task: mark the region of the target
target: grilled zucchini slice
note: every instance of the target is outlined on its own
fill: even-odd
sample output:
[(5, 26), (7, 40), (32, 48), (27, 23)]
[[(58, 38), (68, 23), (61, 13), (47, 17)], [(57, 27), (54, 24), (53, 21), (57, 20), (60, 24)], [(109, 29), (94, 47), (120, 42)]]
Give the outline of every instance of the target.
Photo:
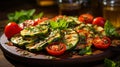
[(51, 32), (48, 38), (46, 38), (48, 44), (59, 40), (61, 37), (60, 30), (53, 30), (55, 31)]
[(27, 44), (34, 42), (37, 38), (35, 37), (25, 37), (25, 38), (18, 34), (14, 36), (10, 39), (12, 43), (16, 46), (21, 47), (23, 47)]
[(30, 26), (22, 30), (20, 33), (22, 36), (32, 36), (30, 37), (38, 35), (43, 35), (47, 33), (48, 31), (48, 26), (44, 25), (41, 25), (37, 26)]
[(79, 40), (79, 36), (78, 36), (77, 32), (72, 29), (67, 29), (64, 33), (64, 37), (63, 38), (67, 48), (67, 50), (71, 50), (71, 49), (75, 48)]
[(28, 44), (25, 46), (28, 51), (35, 52), (42, 50), (46, 45), (47, 47), (47, 42), (45, 41), (40, 41), (37, 43), (32, 43)]

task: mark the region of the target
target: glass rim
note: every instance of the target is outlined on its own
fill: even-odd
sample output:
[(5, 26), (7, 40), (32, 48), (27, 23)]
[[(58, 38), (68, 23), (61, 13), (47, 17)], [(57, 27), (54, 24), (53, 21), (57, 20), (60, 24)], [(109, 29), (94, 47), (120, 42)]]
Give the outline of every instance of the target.
[(106, 6), (120, 6), (120, 0), (103, 0), (103, 5)]

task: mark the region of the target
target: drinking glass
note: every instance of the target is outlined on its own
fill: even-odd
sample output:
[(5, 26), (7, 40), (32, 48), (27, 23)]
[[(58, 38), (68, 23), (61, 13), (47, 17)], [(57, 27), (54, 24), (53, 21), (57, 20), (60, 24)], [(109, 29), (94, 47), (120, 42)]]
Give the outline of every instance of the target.
[(120, 0), (103, 0), (103, 6), (104, 4), (103, 9), (103, 17), (110, 21), (116, 28), (120, 28)]
[(62, 15), (72, 16), (76, 16), (79, 15), (80, 6), (82, 2), (82, 0), (59, 0), (59, 14)]

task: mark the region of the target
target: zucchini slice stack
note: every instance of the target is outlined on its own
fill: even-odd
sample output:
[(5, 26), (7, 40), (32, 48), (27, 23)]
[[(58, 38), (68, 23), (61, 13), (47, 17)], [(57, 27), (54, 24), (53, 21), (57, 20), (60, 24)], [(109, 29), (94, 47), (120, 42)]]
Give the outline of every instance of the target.
[(60, 39), (61, 35), (60, 37), (60, 34), (58, 30), (54, 30), (56, 31), (51, 32), (49, 36), (43, 40), (41, 40), (37, 43), (33, 43), (26, 45), (26, 49), (28, 49), (30, 51), (39, 51), (45, 48), (48, 44)]

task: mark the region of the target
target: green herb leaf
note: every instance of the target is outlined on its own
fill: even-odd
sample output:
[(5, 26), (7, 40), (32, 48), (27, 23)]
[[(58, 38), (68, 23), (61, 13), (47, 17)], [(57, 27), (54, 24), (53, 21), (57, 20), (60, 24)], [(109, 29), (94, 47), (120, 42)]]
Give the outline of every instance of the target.
[(56, 22), (54, 21), (50, 21), (50, 24), (51, 28), (56, 29), (66, 29), (68, 26), (67, 22), (65, 21), (67, 20), (61, 19), (60, 20)]
[(116, 63), (113, 61), (109, 59), (105, 58), (104, 62), (104, 66), (107, 67), (116, 67)]
[(87, 36), (83, 35), (78, 36), (81, 37), (79, 39), (79, 43), (82, 44), (86, 44), (86, 37)]
[(59, 24), (59, 28), (62, 29), (63, 29), (67, 28), (67, 24), (66, 20), (62, 19), (57, 23)]
[(115, 27), (111, 24), (111, 22), (107, 20), (105, 24), (104, 28), (106, 35), (110, 37), (115, 36), (116, 37), (120, 37), (119, 33), (117, 32)]
[(42, 17), (44, 13), (42, 12), (40, 12), (40, 13), (33, 16), (33, 19), (40, 18)]
[(58, 23), (53, 21), (50, 21), (50, 24), (51, 28), (56, 29), (58, 28)]
[(33, 16), (33, 14), (34, 14), (36, 10), (34, 9), (32, 9), (24, 12), (27, 12), (28, 16)]
[(40, 19), (43, 15), (43, 12), (40, 13), (35, 15), (34, 14), (36, 10), (34, 9), (29, 9), (31, 10), (26, 10), (16, 11), (13, 13), (9, 13), (8, 16), (8, 22), (14, 22), (18, 23), (18, 24), (23, 22), (23, 21), (31, 19), (35, 19), (39, 17)]
[(87, 46), (87, 47), (80, 50), (79, 53), (81, 55), (87, 54), (88, 55), (92, 54), (92, 51), (91, 46)]
[(35, 9), (30, 9), (32, 10), (28, 10), (24, 11), (26, 10), (17, 11), (13, 13), (9, 13), (8, 15), (8, 19), (10, 23), (11, 21), (14, 22), (19, 23), (17, 24), (21, 23), (26, 20), (31, 19), (32, 19), (33, 14), (35, 13)]

